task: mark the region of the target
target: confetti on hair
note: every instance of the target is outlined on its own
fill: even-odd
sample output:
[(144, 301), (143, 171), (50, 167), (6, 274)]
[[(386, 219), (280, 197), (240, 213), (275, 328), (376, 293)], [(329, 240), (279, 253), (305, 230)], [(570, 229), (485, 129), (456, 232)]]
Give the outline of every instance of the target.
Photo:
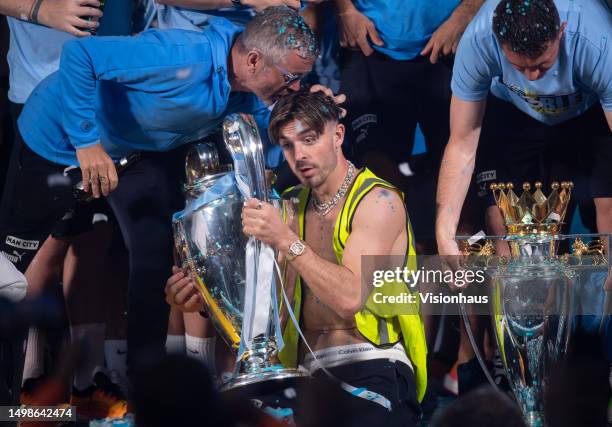
[(553, 0), (502, 0), (497, 6), (493, 15), (493, 29), (500, 42), (515, 52), (534, 58), (540, 56), (546, 48), (548, 42), (552, 40), (558, 35), (560, 20)]

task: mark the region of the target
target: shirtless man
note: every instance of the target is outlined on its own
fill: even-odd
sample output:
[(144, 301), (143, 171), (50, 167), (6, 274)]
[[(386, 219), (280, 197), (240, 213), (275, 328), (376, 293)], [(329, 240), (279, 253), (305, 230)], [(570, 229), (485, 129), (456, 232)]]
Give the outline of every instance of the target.
[[(362, 255), (399, 255), (402, 260), (414, 255), (414, 248), (401, 193), (366, 169), (358, 170), (346, 160), (341, 149), (345, 127), (338, 122), (340, 111), (331, 98), (319, 93), (296, 92), (278, 101), (272, 113), (269, 129), (271, 140), (280, 145), (291, 169), (302, 184), (286, 191), (284, 196), (299, 199), (293, 226), (285, 224), (279, 213), (272, 205), (252, 199), (247, 202), (242, 215), (244, 232), (272, 246), (287, 266), (286, 282), (294, 301), (293, 309), (305, 334), (319, 361), (315, 364), (311, 355), (306, 355), (304, 345), (299, 345), (297, 331), (290, 321), (284, 330), (285, 346), (279, 356), (286, 366), (296, 365), (298, 358), (308, 368), (315, 370), (323, 365), (338, 379), (354, 387), (367, 389), (370, 393), (354, 392), (349, 398), (354, 419), (349, 420), (349, 425), (365, 425), (405, 426), (414, 425), (426, 383), (426, 347), (421, 320), (418, 315), (397, 316), (383, 319), (363, 310), (368, 294), (362, 287)], [(201, 310), (203, 306), (195, 287), (188, 277), (175, 270), (166, 287), (167, 302), (183, 310)]]

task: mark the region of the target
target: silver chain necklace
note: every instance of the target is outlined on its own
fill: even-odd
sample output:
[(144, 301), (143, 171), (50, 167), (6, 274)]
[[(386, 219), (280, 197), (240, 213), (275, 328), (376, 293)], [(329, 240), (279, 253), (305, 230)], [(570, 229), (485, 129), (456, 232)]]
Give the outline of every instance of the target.
[(349, 161), (347, 161), (348, 165), (348, 169), (347, 174), (342, 184), (336, 193), (330, 201), (322, 203), (317, 200), (316, 196), (313, 197), (313, 205), (317, 214), (321, 216), (326, 216), (338, 203), (341, 199), (346, 193), (353, 179), (355, 171), (355, 166)]

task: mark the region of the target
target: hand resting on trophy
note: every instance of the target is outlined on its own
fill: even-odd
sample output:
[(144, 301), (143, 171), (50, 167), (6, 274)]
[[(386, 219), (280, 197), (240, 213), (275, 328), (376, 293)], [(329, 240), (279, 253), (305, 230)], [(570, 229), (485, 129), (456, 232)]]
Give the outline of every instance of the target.
[(172, 276), (167, 280), (165, 288), (166, 302), (171, 306), (183, 312), (204, 312), (204, 302), (195, 282), (188, 272), (176, 266), (172, 266)]

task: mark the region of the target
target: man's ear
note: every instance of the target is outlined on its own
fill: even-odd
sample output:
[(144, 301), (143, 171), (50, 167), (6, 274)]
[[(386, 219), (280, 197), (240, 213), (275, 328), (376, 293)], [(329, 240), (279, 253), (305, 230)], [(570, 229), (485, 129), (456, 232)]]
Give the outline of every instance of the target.
[(247, 66), (248, 71), (253, 74), (259, 70), (263, 68), (263, 57), (261, 53), (255, 50), (251, 50), (246, 56)]
[(567, 26), (567, 22), (563, 22), (560, 27), (559, 33), (558, 37), (560, 41), (562, 37)]
[(334, 144), (335, 148), (340, 149), (343, 143), (345, 132), (345, 128), (343, 124), (339, 123), (336, 126), (334, 133)]

